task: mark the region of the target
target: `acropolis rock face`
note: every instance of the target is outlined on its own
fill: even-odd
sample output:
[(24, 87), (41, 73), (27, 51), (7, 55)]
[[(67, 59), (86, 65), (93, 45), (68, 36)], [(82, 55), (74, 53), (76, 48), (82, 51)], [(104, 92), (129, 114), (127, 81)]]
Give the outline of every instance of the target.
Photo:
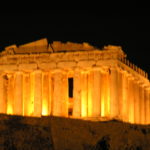
[(0, 54), (0, 113), (15, 115), (40, 117), (41, 116), (49, 116), (49, 115), (84, 119), (95, 120), (101, 120), (118, 119), (127, 122), (139, 124), (150, 124), (150, 85), (147, 73), (130, 62), (126, 59), (126, 55), (120, 47), (110, 45), (105, 47), (101, 50), (86, 43), (81, 44), (68, 42), (67, 43), (63, 43), (56, 41), (49, 44), (45, 38), (37, 41), (19, 46), (14, 45), (6, 47)]

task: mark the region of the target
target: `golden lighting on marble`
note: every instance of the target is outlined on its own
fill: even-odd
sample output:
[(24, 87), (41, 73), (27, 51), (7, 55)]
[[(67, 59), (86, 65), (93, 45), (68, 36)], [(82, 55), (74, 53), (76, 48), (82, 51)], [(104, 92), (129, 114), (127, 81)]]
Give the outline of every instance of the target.
[[(101, 50), (86, 43), (81, 44), (72, 42), (62, 43), (58, 41), (49, 44), (46, 38), (19, 46), (14, 45), (6, 47), (0, 54), (0, 113), (15, 115), (32, 116), (37, 117), (53, 115), (53, 116), (66, 117), (94, 120), (100, 120), (101, 118), (112, 119), (118, 119), (125, 122), (140, 124), (150, 124), (150, 99), (150, 83), (148, 78), (148, 74), (141, 69), (137, 67), (126, 59), (126, 55), (123, 51), (120, 46), (114, 46), (110, 45), (106, 46)], [(69, 84), (69, 80), (71, 77), (72, 85)], [(72, 97), (69, 96), (69, 91), (71, 92)]]

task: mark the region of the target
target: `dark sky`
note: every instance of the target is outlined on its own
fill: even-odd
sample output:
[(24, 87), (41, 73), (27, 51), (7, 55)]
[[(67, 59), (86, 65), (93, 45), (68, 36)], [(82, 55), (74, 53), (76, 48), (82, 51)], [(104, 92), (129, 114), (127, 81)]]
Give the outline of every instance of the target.
[(75, 11), (66, 10), (65, 12), (57, 11), (34, 13), (36, 12), (26, 13), (4, 13), (0, 14), (0, 50), (4, 49), (4, 47), (13, 44), (19, 45), (36, 40), (47, 37), (50, 42), (57, 40), (61, 41), (84, 42), (88, 42), (91, 44), (101, 48), (102, 47), (109, 44), (118, 45), (122, 46), (125, 53), (127, 53), (129, 60), (146, 71), (150, 74), (150, 63), (149, 56), (150, 47), (149, 49), (150, 31), (149, 16), (136, 14), (132, 15), (120, 15), (118, 11), (118, 13), (110, 13), (106, 15), (101, 14), (101, 12), (83, 11), (73, 10)]

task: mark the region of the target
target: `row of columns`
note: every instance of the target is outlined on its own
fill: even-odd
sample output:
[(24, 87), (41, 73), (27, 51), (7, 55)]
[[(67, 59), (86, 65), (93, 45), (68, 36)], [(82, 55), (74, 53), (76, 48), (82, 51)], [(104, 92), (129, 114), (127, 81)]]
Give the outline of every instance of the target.
[(114, 68), (116, 67), (110, 69), (110, 70), (106, 72), (102, 72), (98, 67), (98, 69), (94, 69), (90, 71), (81, 71), (77, 70), (74, 74), (74, 106), (73, 110), (74, 114), (73, 117), (107, 117), (113, 119), (118, 119), (127, 122), (139, 124), (150, 124), (150, 92), (149, 88), (144, 85), (143, 83), (136, 79), (130, 74), (125, 71)]
[(104, 73), (101, 72), (100, 68), (94, 68), (93, 70), (87, 71), (75, 70), (74, 75), (74, 91), (73, 96), (74, 94), (73, 100), (74, 98), (73, 105), (73, 116), (78, 118), (83, 117), (104, 117), (109, 116), (110, 110), (110, 89), (109, 74), (108, 72)]
[(14, 73), (1, 74), (0, 77), (0, 113), (4, 113), (16, 115), (32, 116), (36, 116), (47, 115), (51, 113), (49, 111), (51, 107), (51, 99), (50, 92), (46, 92), (51, 88), (51, 84), (49, 84), (50, 80), (50, 74), (48, 73), (43, 73), (39, 70), (30, 73), (22, 72), (19, 71)]
[(13, 73), (1, 74), (0, 77), (0, 113), (12, 114), (15, 115), (32, 116), (36, 116), (38, 117), (42, 115), (47, 116), (45, 115), (64, 116), (66, 117), (68, 114), (68, 82), (67, 73), (60, 70), (56, 70), (56, 71), (52, 73), (50, 72), (43, 72), (40, 70), (35, 70), (37, 71), (29, 72), (20, 72), (20, 71)]
[[(115, 68), (110, 68), (103, 71), (101, 68), (93, 68), (90, 70), (85, 70), (75, 69), (72, 76), (73, 78), (73, 94), (72, 115), (74, 118), (89, 117), (105, 117), (117, 119), (127, 122), (142, 124), (150, 124), (150, 92), (148, 88), (125, 71), (119, 69), (114, 67)], [(60, 70), (56, 70), (52, 73), (47, 71), (36, 70), (32, 72), (23, 72), (19, 71), (14, 73), (2, 74), (0, 76), (0, 113), (4, 113), (11, 114), (27, 116), (36, 116), (47, 115), (62, 116), (67, 117), (69, 109), (68, 78), (68, 72)]]
[[(117, 70), (114, 72), (111, 71), (110, 79), (111, 77), (112, 81), (109, 82), (114, 82), (116, 81), (116, 84), (112, 84), (110, 85), (114, 87), (110, 89), (111, 96), (110, 103), (110, 107), (112, 111), (110, 111), (110, 117), (122, 120), (122, 121), (139, 124), (150, 124), (150, 90), (141, 82), (137, 80), (132, 76), (126, 72), (125, 71), (121, 71)], [(117, 90), (112, 90), (114, 89), (116, 89)], [(117, 79), (116, 77), (117, 75)]]

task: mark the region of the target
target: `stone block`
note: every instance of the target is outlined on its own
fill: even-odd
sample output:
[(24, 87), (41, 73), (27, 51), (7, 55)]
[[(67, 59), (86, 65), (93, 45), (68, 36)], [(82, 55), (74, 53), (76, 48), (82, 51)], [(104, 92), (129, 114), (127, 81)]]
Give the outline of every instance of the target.
[(38, 67), (43, 70), (48, 70), (57, 68), (56, 67), (56, 63), (55, 62), (52, 62), (48, 63), (44, 63), (38, 64)]
[(92, 67), (95, 63), (95, 61), (79, 61), (77, 65), (79, 67)]
[(36, 69), (37, 69), (37, 64), (33, 63), (31, 64), (19, 64), (19, 70), (28, 71), (32, 71)]
[(78, 65), (75, 63), (77, 62), (71, 61), (67, 62), (59, 62), (57, 65), (58, 68), (72, 68)]
[(13, 71), (18, 69), (17, 65), (0, 65), (0, 71)]

